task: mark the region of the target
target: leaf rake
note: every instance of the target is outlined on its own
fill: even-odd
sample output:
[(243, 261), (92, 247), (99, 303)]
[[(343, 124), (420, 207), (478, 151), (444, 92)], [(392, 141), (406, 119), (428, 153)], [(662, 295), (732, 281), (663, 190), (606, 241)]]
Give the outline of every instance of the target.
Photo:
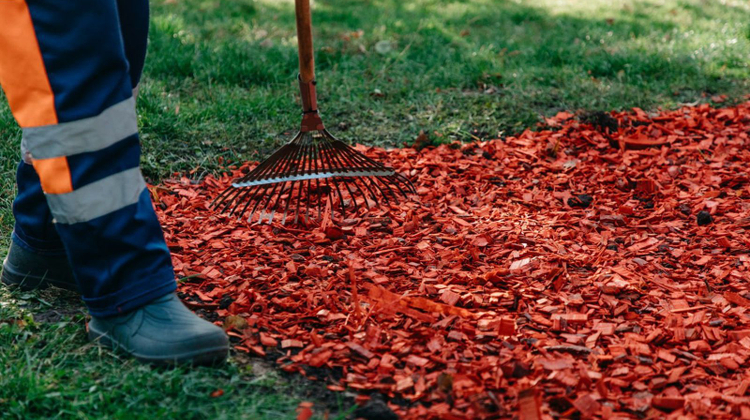
[(299, 54), (300, 73), (298, 77), (303, 109), (303, 115), (300, 132), (292, 139), (246, 175), (236, 180), (214, 200), (211, 207), (241, 218), (250, 212), (246, 219), (252, 222), (257, 214), (260, 224), (268, 216), (268, 223), (272, 222), (276, 214), (282, 214), (282, 225), (293, 214), (295, 223), (302, 219), (307, 223), (312, 212), (319, 220), (325, 208), (329, 208), (333, 216), (334, 207), (339, 207), (344, 216), (350, 210), (356, 215), (379, 204), (381, 200), (387, 203), (399, 201), (399, 197), (406, 197), (417, 192), (412, 183), (404, 176), (368, 157), (331, 135), (325, 128), (318, 109), (314, 68), (311, 15), (309, 0), (295, 0)]

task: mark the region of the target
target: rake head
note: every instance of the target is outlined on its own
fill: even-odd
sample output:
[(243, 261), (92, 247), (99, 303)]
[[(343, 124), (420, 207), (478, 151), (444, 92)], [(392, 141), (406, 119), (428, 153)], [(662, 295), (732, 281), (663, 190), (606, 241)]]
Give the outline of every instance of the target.
[(300, 85), (304, 110), (301, 130), (290, 142), (280, 148), (248, 174), (238, 179), (216, 198), (212, 207), (252, 222), (256, 216), (261, 223), (267, 218), (270, 224), (278, 214), (283, 225), (293, 216), (293, 224), (301, 220), (307, 222), (311, 217), (320, 219), (325, 208), (330, 208), (331, 214), (337, 206), (343, 215), (351, 212), (356, 215), (377, 205), (382, 201), (386, 203), (395, 202), (417, 191), (408, 179), (335, 138), (326, 130), (318, 113), (314, 81), (305, 83), (300, 80)]

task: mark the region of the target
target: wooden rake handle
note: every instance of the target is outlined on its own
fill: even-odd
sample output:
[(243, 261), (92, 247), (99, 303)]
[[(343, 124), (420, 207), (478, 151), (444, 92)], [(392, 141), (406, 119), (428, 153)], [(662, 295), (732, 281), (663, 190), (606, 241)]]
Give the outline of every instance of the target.
[(303, 83), (307, 83), (315, 80), (315, 72), (312, 31), (310, 0), (295, 0), (296, 17), (298, 44), (300, 78)]

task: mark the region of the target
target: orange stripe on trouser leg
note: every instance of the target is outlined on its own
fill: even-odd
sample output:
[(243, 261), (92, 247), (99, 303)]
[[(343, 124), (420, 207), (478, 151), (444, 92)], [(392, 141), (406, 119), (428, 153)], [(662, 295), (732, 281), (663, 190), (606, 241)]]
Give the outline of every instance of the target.
[(66, 157), (57, 157), (46, 159), (33, 159), (32, 163), (39, 177), (43, 191), (48, 194), (65, 194), (73, 191), (72, 180), (69, 167), (68, 162)]
[(0, 0), (0, 84), (5, 92), (12, 112), (21, 127), (30, 127), (57, 124), (58, 120), (54, 102), (54, 96), (46, 70), (28, 7), (25, 0)]

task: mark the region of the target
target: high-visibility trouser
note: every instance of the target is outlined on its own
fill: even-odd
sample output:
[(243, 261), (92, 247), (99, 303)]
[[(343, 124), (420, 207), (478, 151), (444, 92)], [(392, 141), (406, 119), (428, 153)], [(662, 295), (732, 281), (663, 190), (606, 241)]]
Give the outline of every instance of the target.
[(106, 317), (126, 312), (174, 290), (176, 286), (170, 255), (139, 167), (140, 151), (133, 90), (139, 79), (145, 53), (148, 18), (148, 0), (47, 0), (0, 0), (0, 81), (14, 117), (22, 128), (22, 152), (25, 162), (20, 163), (17, 177), (19, 192), (14, 205), (16, 243), (40, 254), (67, 255), (86, 303), (92, 315)]

